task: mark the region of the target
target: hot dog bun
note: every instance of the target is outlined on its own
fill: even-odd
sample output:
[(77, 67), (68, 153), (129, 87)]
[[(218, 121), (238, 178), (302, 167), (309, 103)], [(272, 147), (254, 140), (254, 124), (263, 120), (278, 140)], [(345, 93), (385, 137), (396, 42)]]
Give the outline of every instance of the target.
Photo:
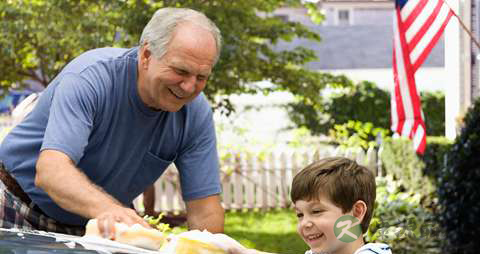
[(176, 254), (224, 254), (228, 253), (228, 246), (241, 246), (238, 248), (243, 248), (240, 244), (231, 238), (223, 234), (213, 234), (207, 231), (192, 230), (190, 231), (184, 232), (174, 236), (172, 236), (170, 242), (164, 245), (161, 250), (163, 253)]
[[(139, 247), (154, 250), (159, 250), (166, 240), (166, 235), (159, 231), (154, 229), (149, 229), (137, 224), (130, 226), (123, 223), (115, 223), (115, 236), (113, 240), (122, 243), (128, 244)], [(102, 237), (98, 229), (97, 219), (92, 219), (87, 222), (85, 235)]]

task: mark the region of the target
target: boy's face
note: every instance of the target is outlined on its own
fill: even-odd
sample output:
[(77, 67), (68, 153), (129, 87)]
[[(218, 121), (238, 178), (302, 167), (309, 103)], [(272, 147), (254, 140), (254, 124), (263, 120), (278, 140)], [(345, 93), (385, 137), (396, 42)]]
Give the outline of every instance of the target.
[(295, 208), (298, 220), (297, 230), (299, 234), (305, 242), (311, 249), (314, 252), (318, 252), (339, 253), (345, 247), (346, 243), (339, 241), (334, 234), (334, 225), (337, 219), (344, 215), (341, 208), (332, 203), (325, 195), (321, 195), (318, 200), (312, 200), (308, 201), (302, 200), (295, 201)]

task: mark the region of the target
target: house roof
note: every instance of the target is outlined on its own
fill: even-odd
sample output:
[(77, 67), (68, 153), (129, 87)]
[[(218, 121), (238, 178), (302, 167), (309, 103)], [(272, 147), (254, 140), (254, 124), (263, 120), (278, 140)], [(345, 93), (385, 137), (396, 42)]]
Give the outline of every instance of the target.
[[(302, 46), (314, 50), (318, 58), (317, 61), (308, 63), (306, 67), (313, 70), (344, 69), (390, 68), (392, 65), (392, 52), (393, 30), (391, 25), (358, 25), (354, 26), (312, 26), (310, 29), (319, 33), (322, 38), (321, 42), (310, 41), (303, 39), (296, 39), (291, 42), (282, 42), (277, 45), (277, 49), (292, 49), (298, 46)], [(444, 43), (442, 38), (434, 48), (422, 66), (435, 67), (444, 67)]]

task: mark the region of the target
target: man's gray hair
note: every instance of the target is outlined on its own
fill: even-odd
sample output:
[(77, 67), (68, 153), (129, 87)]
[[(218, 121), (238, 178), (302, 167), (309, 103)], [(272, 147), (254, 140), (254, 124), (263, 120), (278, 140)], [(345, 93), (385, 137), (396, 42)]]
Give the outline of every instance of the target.
[(176, 27), (183, 22), (190, 22), (200, 26), (210, 32), (213, 36), (216, 42), (217, 52), (214, 63), (217, 62), (220, 54), (222, 41), (221, 33), (217, 26), (207, 17), (202, 13), (191, 9), (181, 8), (162, 8), (157, 10), (151, 19), (145, 27), (142, 33), (139, 43), (141, 48), (148, 42), (150, 51), (158, 60), (166, 53), (168, 45), (172, 37)]

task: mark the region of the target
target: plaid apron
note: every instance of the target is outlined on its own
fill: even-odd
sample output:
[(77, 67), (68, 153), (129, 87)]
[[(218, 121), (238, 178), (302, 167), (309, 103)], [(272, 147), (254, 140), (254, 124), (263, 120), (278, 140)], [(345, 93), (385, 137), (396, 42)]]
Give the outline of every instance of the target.
[(0, 228), (13, 228), (45, 231), (73, 235), (78, 235), (80, 236), (84, 234), (85, 230), (84, 226), (75, 226), (63, 224), (47, 216), (34, 204), (26, 204), (8, 190), (1, 180), (0, 183)]

